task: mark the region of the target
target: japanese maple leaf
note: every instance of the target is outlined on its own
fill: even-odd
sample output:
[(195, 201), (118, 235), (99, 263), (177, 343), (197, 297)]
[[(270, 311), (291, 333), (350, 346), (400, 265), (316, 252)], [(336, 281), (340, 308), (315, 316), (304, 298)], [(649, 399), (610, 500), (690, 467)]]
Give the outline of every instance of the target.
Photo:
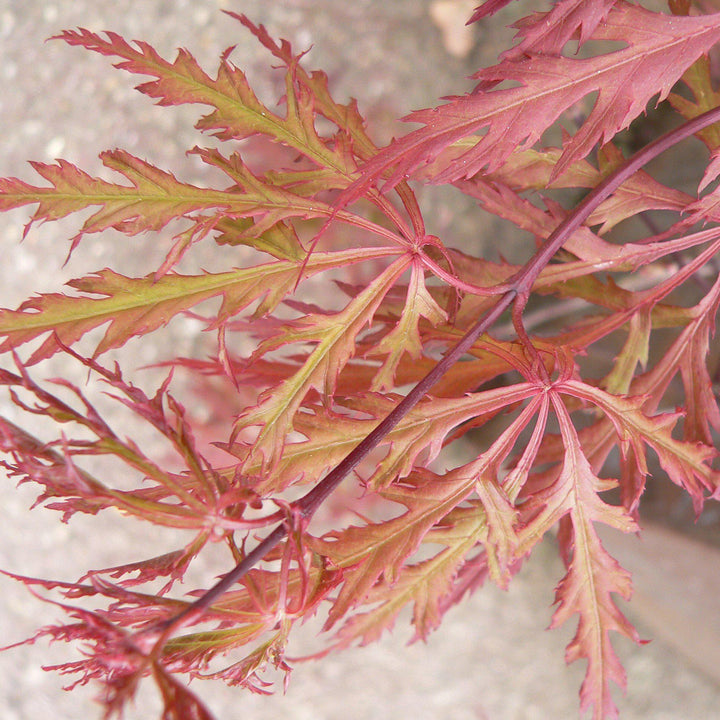
[[(42, 336), (50, 334), (31, 357), (30, 364), (48, 357), (65, 345), (69, 346), (93, 328), (109, 324), (95, 351), (95, 356), (122, 345), (131, 337), (148, 333), (167, 323), (172, 317), (209, 298), (221, 296), (223, 300), (217, 319), (218, 324), (255, 300), (262, 300), (257, 314), (268, 312), (296, 285), (299, 267), (297, 262), (278, 261), (253, 267), (220, 273), (206, 273), (194, 276), (170, 273), (157, 280), (152, 274), (142, 278), (129, 278), (107, 269), (90, 276), (70, 281), (69, 285), (84, 294), (79, 296), (48, 294), (29, 299), (16, 310), (0, 310), (0, 351), (5, 351)], [(306, 273), (311, 274), (336, 266), (337, 260), (344, 257), (352, 262), (375, 255), (377, 251), (352, 250), (332, 254), (332, 259), (325, 253), (315, 253), (306, 265)]]
[(239, 428), (255, 425), (263, 425), (254, 445), (253, 455), (263, 454), (269, 467), (278, 460), (295, 415), (308, 391), (313, 388), (319, 390), (325, 398), (333, 395), (340, 370), (354, 354), (356, 336), (370, 323), (377, 308), (383, 298), (406, 269), (410, 262), (404, 255), (391, 264), (340, 312), (311, 314), (296, 321), (286, 331), (262, 343), (255, 354), (256, 358), (286, 344), (298, 342), (314, 344), (314, 348), (298, 371), (278, 386), (263, 393), (257, 406), (243, 413), (235, 427)]
[(611, 8), (619, 0), (558, 0), (548, 12), (539, 12), (525, 18), (515, 25), (519, 28), (518, 36), (522, 38), (520, 44), (502, 54), (501, 58), (517, 60), (525, 54), (559, 54), (570, 39), (577, 35), (580, 46), (592, 36), (597, 27), (606, 17)]
[[(364, 166), (361, 178), (344, 193), (344, 202), (352, 202), (366, 187), (385, 177), (385, 189), (391, 188), (414, 171), (430, 162), (453, 143), (474, 133), (482, 134), (475, 145), (457, 158), (435, 181), (446, 182), (473, 175), (485, 169), (491, 172), (498, 169), (517, 148), (527, 148), (534, 144), (562, 113), (590, 93), (598, 92), (592, 112), (565, 148), (553, 172), (556, 178), (574, 162), (586, 156), (598, 142), (605, 143), (643, 112), (651, 98), (664, 99), (687, 68), (720, 39), (717, 16), (672, 17), (619, 1), (595, 29), (592, 39), (627, 42), (626, 48), (582, 59), (532, 53), (515, 61), (505, 61), (476, 73), (481, 83), (475, 92), (452, 98), (447, 105), (414, 112), (404, 119), (425, 125), (394, 142)], [(498, 89), (494, 86), (505, 81), (511, 82), (515, 87)]]
[(604, 550), (593, 523), (602, 522), (624, 532), (637, 530), (636, 524), (624, 508), (608, 505), (598, 494), (617, 485), (616, 481), (601, 479), (595, 475), (581, 447), (579, 438), (568, 411), (557, 392), (551, 389), (550, 398), (558, 420), (565, 452), (562, 467), (556, 480), (550, 487), (534, 496), (530, 503), (542, 502), (544, 507), (525, 529), (525, 533), (540, 536), (545, 533), (535, 528), (540, 525), (546, 528), (562, 518), (560, 540), (568, 571), (556, 589), (556, 600), (559, 604), (550, 627), (556, 627), (577, 613), (579, 620), (577, 631), (566, 652), (567, 663), (583, 658), (587, 659), (586, 675), (581, 690), (581, 708), (584, 710), (593, 705), (595, 720), (618, 716), (610, 694), (610, 681), (624, 688), (626, 683), (625, 673), (610, 643), (609, 634), (613, 630), (639, 643), (639, 635), (618, 609), (611, 596), (614, 592), (629, 601), (632, 589), (630, 575)]

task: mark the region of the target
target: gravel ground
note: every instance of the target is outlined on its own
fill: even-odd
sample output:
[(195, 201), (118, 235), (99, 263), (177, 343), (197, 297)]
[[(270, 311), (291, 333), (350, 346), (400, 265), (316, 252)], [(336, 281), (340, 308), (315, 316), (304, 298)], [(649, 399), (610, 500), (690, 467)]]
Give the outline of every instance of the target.
[[(113, 29), (128, 38), (146, 39), (164, 55), (183, 44), (210, 69), (222, 48), (238, 43), (236, 63), (248, 69), (263, 96), (272, 97), (278, 83), (264, 71), (267, 61), (240, 27), (218, 12), (221, 7), (243, 12), (302, 49), (314, 45), (306, 64), (326, 69), (340, 94), (355, 95), (388, 136), (399, 129), (389, 120), (468, 86), (463, 79), (478, 63), (489, 62), (505, 35), (478, 27), (474, 46), (464, 58), (456, 57), (429, 15), (432, 3), (419, 0), (357, 0), (195, 1), (66, 0), (57, 2), (0, 0), (0, 117), (0, 175), (35, 180), (25, 161), (65, 157), (93, 174), (99, 171), (98, 151), (119, 146), (190, 179), (201, 180), (203, 170), (182, 155), (199, 140), (192, 128), (196, 110), (157, 108), (132, 90), (132, 77), (111, 69), (106, 59), (44, 39), (65, 28)], [(572, 630), (543, 632), (551, 617), (552, 588), (563, 574), (550, 543), (543, 547), (505, 593), (488, 586), (455, 610), (428, 643), (406, 647), (407, 634), (402, 627), (376, 645), (297, 666), (288, 691), (266, 699), (216, 685), (195, 685), (219, 719), (248, 718), (381, 720), (385, 718), (523, 720), (576, 717), (581, 666), (565, 667), (562, 654)], [(630, 697), (618, 699), (624, 719), (704, 719), (718, 716), (720, 678), (711, 674), (720, 662), (693, 663), (688, 657), (697, 646), (704, 659), (714, 645), (689, 638), (681, 655), (671, 641), (677, 626), (720, 640), (717, 606), (698, 606), (684, 596), (672, 600), (677, 618), (646, 602), (630, 614), (644, 636), (658, 638), (643, 649), (617, 642), (629, 675)], [(0, 539), (0, 568), (43, 577), (75, 578), (89, 567), (105, 567), (138, 557), (149, 544), (173, 543), (171, 536), (148, 537), (146, 527), (117, 519), (80, 518), (64, 526), (46, 511), (26, 512), (33, 497), (29, 487), (14, 491), (7, 482)], [(61, 268), (75, 221), (34, 229), (21, 246), (18, 242), (28, 213), (14, 210), (0, 222), (3, 273), (0, 305), (14, 306), (32, 291), (58, 291), (63, 281), (107, 265), (127, 274), (143, 274), (163, 251), (121, 238), (87, 239), (65, 268)], [(100, 717), (89, 688), (64, 694), (62, 678), (39, 667), (68, 659), (68, 647), (39, 645), (0, 653), (0, 716), (7, 720), (65, 720)], [(0, 644), (18, 641), (60, 613), (35, 600), (13, 582), (3, 579), (0, 585)], [(615, 539), (628, 567), (661, 583), (648, 597), (662, 601), (668, 588), (688, 587), (672, 567), (657, 573), (663, 557), (673, 556), (674, 538), (649, 533), (643, 545), (629, 538)], [(692, 543), (682, 551), (699, 599), (719, 598), (717, 556)], [(172, 323), (155, 348), (133, 345), (123, 357), (138, 366), (153, 361), (169, 342), (181, 353), (192, 352), (197, 340), (193, 323)], [(441, 193), (434, 213), (441, 230), (469, 234), (479, 217), (463, 204), (449, 210)], [(147, 687), (127, 718), (150, 718), (157, 703)], [(83, 373), (58, 360), (46, 372), (82, 382)], [(311, 627), (297, 648), (310, 641)]]

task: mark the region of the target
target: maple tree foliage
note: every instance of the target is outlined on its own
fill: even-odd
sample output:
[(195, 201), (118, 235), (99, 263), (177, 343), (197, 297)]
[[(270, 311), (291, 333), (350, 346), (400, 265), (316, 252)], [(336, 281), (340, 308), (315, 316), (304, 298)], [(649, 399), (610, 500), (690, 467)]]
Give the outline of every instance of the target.
[[(333, 648), (374, 641), (410, 606), (416, 639), (436, 630), (447, 610), (488, 579), (505, 588), (542, 538), (555, 531), (566, 574), (558, 583), (552, 628), (578, 616), (566, 661), (587, 660), (579, 703), (596, 718), (617, 717), (611, 686), (625, 687), (625, 674), (610, 641), (615, 633), (639, 643), (639, 635), (617, 607), (614, 596), (631, 599), (632, 579), (599, 541), (598, 524), (628, 533), (640, 531), (639, 508), (647, 480), (660, 471), (689, 494), (698, 515), (707, 499), (720, 499), (716, 444), (720, 421), (710, 351), (720, 299), (718, 197), (720, 103), (708, 57), (720, 38), (720, 15), (705, 14), (707, 4), (673, 1), (665, 14), (622, 0), (563, 0), (518, 22), (517, 43), (477, 75), (473, 91), (407, 117), (421, 127), (377, 148), (355, 103), (337, 103), (322, 72), (305, 70), (298, 54), (244, 16), (231, 13), (286, 70), (280, 110), (261, 103), (227, 50), (212, 76), (185, 49), (168, 61), (147, 44), (82, 29), (61, 32), (59, 39), (114, 59), (116, 67), (145, 78), (137, 89), (161, 105), (196, 104), (212, 108), (195, 127), (229, 144), (189, 150), (226, 179), (220, 187), (194, 186), (121, 149), (100, 155), (116, 181), (93, 177), (66, 160), (31, 164), (43, 183), (0, 179), (0, 210), (34, 205), (33, 222), (51, 221), (91, 208), (70, 246), (110, 228), (131, 236), (179, 226), (163, 263), (144, 277), (126, 277), (108, 267), (70, 282), (67, 292), (32, 296), (16, 309), (0, 309), (0, 349), (13, 363), (0, 368), (0, 381), (19, 411), (52, 419), (58, 431), (51, 441), (0, 417), (0, 447), (9, 476), (40, 486), (37, 503), (62, 513), (62, 519), (114, 509), (154, 525), (184, 529), (191, 540), (175, 552), (89, 573), (73, 583), (13, 575), (67, 612), (70, 622), (43, 628), (38, 635), (83, 645), (83, 659), (54, 668), (104, 685), (106, 713), (120, 712), (144, 675), (154, 678), (164, 702), (164, 718), (211, 718), (210, 712), (176, 675), (213, 678), (267, 693), (266, 667), (291, 671), (283, 650), (294, 624), (322, 610)], [(176, 372), (224, 384), (241, 409), (213, 440), (213, 453), (196, 439), (202, 428), (165, 383), (148, 395), (101, 355), (184, 314), (196, 314), (217, 334), (217, 353), (211, 359), (170, 358)], [(475, 256), (427, 232), (415, 188), (447, 182), (531, 237), (525, 265)], [(66, 381), (41, 382), (33, 365), (62, 352), (106, 385), (111, 396), (166, 439), (176, 457), (165, 465), (113, 428), (82, 390)], [(663, 183), (641, 168), (653, 157), (693, 134), (707, 146), (708, 166), (693, 196)], [(314, 531), (310, 518), (344, 478), (351, 477), (378, 512), (328, 531)], [(665, 101), (683, 123), (630, 158), (615, 137), (653, 103)], [(201, 242), (244, 247), (254, 260), (221, 272), (179, 273), (175, 266)], [(176, 598), (172, 591), (210, 542), (228, 548), (227, 572), (218, 584)], [(616, 242), (608, 233), (623, 220), (663, 210), (674, 220), (633, 242)], [(260, 136), (280, 148), (276, 167), (262, 169), (243, 157), (237, 141)], [(83, 467), (87, 456), (106, 458), (142, 478), (133, 488)], [(440, 471), (449, 447), (483, 436), (483, 446), (470, 461)], [(487, 22), (508, 1), (480, 4), (471, 20)], [(303, 289), (311, 276), (334, 303), (324, 307)], [(557, 189), (573, 189), (585, 198), (573, 207), (558, 203)], [(547, 145), (547, 131), (564, 125), (556, 146)], [(238, 340), (250, 337), (256, 349), (242, 357)], [(576, 53), (590, 40), (601, 42), (589, 55)], [(660, 330), (674, 339), (655, 347)]]

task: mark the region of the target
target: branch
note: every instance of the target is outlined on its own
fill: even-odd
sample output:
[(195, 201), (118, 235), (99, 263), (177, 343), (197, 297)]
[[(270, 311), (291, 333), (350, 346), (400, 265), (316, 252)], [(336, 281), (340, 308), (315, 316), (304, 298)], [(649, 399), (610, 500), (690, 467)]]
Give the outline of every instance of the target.
[[(423, 379), (419, 381), (374, 430), (351, 451), (325, 478), (291, 506), (292, 512), (303, 520), (309, 521), (320, 506), (350, 472), (368, 455), (443, 376), (498, 319), (507, 308), (513, 305), (513, 321), (519, 336), (528, 338), (522, 326), (522, 314), (535, 281), (554, 255), (600, 204), (616, 191), (620, 185), (646, 164), (672, 146), (720, 120), (720, 106), (682, 124), (644, 147), (591, 191), (558, 226), (521, 270), (512, 279), (494, 288), (499, 297), (495, 305), (485, 313)], [(138, 634), (143, 635), (161, 633), (154, 646), (153, 655), (159, 653), (165, 643), (177, 629), (201, 617), (210, 606), (245, 575), (288, 535), (288, 522), (282, 522), (218, 582), (193, 603), (171, 618)]]

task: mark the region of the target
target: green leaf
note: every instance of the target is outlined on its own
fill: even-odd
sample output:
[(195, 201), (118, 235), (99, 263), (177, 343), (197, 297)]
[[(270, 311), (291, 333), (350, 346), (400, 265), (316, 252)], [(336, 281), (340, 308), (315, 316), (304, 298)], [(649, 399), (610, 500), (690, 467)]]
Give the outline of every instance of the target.
[(224, 140), (238, 140), (257, 134), (263, 134), (302, 153), (322, 167), (333, 167), (341, 175), (348, 176), (355, 168), (350, 156), (329, 147), (315, 131), (312, 96), (303, 88), (296, 88), (293, 83), (292, 71), (288, 71), (286, 85), (287, 114), (284, 118), (271, 111), (260, 101), (248, 84), (245, 74), (229, 60), (229, 50), (222, 55), (216, 78), (212, 78), (203, 70), (188, 51), (180, 48), (173, 63), (165, 60), (146, 42), (135, 42), (135, 48), (116, 33), (106, 32), (106, 38), (83, 28), (76, 31), (65, 31), (56, 36), (71, 45), (80, 46), (106, 56), (122, 58), (115, 66), (132, 73), (157, 78), (136, 87), (139, 91), (157, 100), (160, 105), (200, 104), (211, 106), (215, 109), (195, 124), (198, 129), (209, 132)]
[[(44, 295), (27, 300), (16, 310), (0, 310), (0, 338), (4, 338), (0, 351), (7, 351), (48, 333), (52, 333), (33, 354), (28, 363), (34, 363), (55, 353), (64, 345), (71, 346), (90, 330), (108, 323), (109, 327), (95, 349), (95, 356), (122, 345), (132, 337), (149, 333), (168, 323), (172, 317), (210, 298), (221, 296), (223, 301), (215, 322), (222, 323), (256, 300), (261, 300), (255, 315), (267, 313), (290, 292), (296, 284), (300, 269), (296, 262), (278, 261), (250, 268), (192, 276), (169, 273), (158, 279), (151, 275), (141, 278), (129, 278), (107, 269), (84, 278), (70, 281), (68, 285), (85, 294), (78, 297), (55, 294)], [(313, 254), (305, 266), (305, 274), (309, 275), (345, 264), (384, 256), (387, 251), (370, 249)], [(96, 299), (87, 295), (105, 296)]]
[(244, 413), (236, 424), (236, 430), (255, 425), (262, 427), (254, 443), (253, 457), (264, 456), (264, 464), (271, 468), (281, 455), (287, 434), (292, 429), (293, 419), (308, 391), (316, 388), (325, 399), (333, 396), (339, 372), (354, 354), (355, 338), (371, 322), (378, 305), (406, 268), (409, 261), (404, 255), (390, 265), (339, 313), (309, 316), (294, 322), (280, 335), (262, 343), (255, 354), (256, 358), (278, 347), (297, 342), (312, 343), (314, 348), (297, 372), (277, 387), (263, 393), (257, 406)]
[(411, 269), (411, 276), (407, 291), (407, 299), (400, 318), (397, 323), (370, 352), (370, 356), (387, 355), (385, 361), (373, 380), (371, 390), (392, 389), (395, 385), (395, 376), (398, 365), (406, 353), (415, 361), (422, 356), (423, 349), (418, 326), (421, 317), (425, 317), (432, 326), (447, 320), (447, 314), (436, 302), (426, 288), (419, 263), (414, 262)]

